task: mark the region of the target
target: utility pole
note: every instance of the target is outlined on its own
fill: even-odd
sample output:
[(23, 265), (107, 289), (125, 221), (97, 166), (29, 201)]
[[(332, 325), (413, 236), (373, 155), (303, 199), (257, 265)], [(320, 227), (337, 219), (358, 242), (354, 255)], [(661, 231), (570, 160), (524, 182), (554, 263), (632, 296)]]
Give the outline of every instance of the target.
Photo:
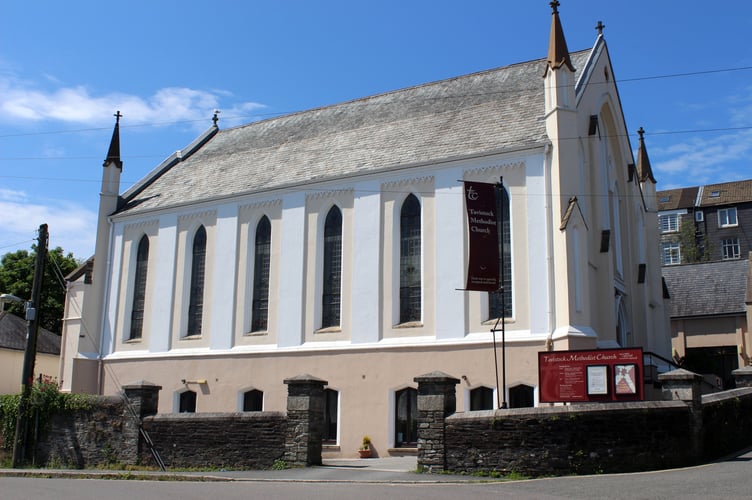
[(31, 390), (34, 380), (34, 370), (39, 322), (38, 310), (40, 302), (43, 277), (48, 247), (48, 230), (46, 224), (41, 224), (39, 230), (35, 266), (32, 287), (32, 295), (26, 306), (27, 334), (21, 385), (21, 397), (20, 397), (13, 450), (13, 459), (12, 464), (14, 468), (20, 467), (26, 460), (28, 433), (29, 402)]

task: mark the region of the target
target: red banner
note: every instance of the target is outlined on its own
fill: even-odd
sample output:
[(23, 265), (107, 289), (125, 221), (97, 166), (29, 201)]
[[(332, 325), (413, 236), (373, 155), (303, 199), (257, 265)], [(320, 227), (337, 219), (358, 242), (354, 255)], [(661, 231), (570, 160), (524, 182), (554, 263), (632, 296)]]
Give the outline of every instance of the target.
[(584, 351), (561, 351), (539, 352), (539, 402), (595, 402), (640, 400), (644, 399), (643, 372), (643, 353), (641, 348), (627, 348), (625, 349), (607, 349)]
[(496, 291), (500, 288), (499, 277), (499, 254), (498, 231), (498, 219), (496, 211), (496, 192), (494, 184), (477, 182), (464, 181), (464, 190), (469, 232), (468, 237), (469, 245), (466, 290), (481, 291)]

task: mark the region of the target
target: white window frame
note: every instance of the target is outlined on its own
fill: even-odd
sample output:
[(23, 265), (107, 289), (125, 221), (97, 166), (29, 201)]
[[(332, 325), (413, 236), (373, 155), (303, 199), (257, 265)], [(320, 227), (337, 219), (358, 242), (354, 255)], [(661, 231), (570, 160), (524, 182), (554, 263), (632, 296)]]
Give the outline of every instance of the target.
[(680, 225), (680, 214), (676, 212), (659, 215), (660, 230), (662, 234), (669, 233), (675, 233), (679, 231)]
[(676, 265), (681, 264), (681, 245), (677, 242), (664, 242), (661, 244), (662, 248), (661, 257), (663, 265)]
[(728, 238), (721, 240), (721, 256), (723, 260), (733, 260), (741, 258), (740, 245), (739, 238)]
[(738, 226), (737, 210), (736, 207), (728, 207), (730, 208), (718, 209), (718, 228), (733, 227)]

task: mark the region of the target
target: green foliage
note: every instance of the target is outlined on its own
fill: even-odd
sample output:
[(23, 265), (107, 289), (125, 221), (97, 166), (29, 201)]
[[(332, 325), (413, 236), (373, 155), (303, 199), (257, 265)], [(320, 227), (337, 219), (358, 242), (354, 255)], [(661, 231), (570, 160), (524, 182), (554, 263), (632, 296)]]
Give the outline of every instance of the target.
[(712, 260), (714, 250), (712, 244), (704, 234), (698, 237), (695, 225), (692, 220), (684, 220), (681, 224), (677, 240), (680, 244), (681, 250), (682, 263), (692, 263), (707, 262)]
[[(63, 248), (57, 247), (48, 251), (42, 283), (40, 303), (37, 308), (41, 327), (58, 334), (61, 332), (63, 314), (64, 310), (65, 288), (59, 275), (66, 276), (78, 267), (79, 263), (74, 257), (72, 253), (64, 254)], [(8, 293), (29, 301), (31, 295), (36, 257), (36, 251), (34, 247), (32, 252), (22, 250), (5, 254), (0, 261), (0, 293)], [(24, 304), (6, 304), (6, 310), (24, 318)]]
[(284, 460), (278, 459), (276, 460), (275, 460), (272, 466), (272, 470), (284, 470), (288, 468), (289, 468), (287, 464)]
[[(29, 419), (39, 418), (40, 428), (45, 428), (53, 415), (57, 413), (91, 409), (93, 405), (92, 396), (81, 394), (71, 394), (59, 392), (58, 385), (54, 379), (47, 377), (43, 377), (32, 386), (29, 398)], [(0, 395), (0, 430), (2, 431), (3, 445), (4, 449), (12, 449), (21, 394), (13, 395)]]

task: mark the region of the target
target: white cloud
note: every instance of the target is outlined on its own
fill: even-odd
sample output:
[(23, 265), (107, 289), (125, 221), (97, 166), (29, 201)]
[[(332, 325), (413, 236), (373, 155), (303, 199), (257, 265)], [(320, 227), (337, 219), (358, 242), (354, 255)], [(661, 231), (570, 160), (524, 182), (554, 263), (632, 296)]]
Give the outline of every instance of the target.
[[(169, 123), (183, 121), (196, 121), (201, 123), (199, 128), (203, 129), (214, 110), (220, 108), (225, 100), (231, 98), (231, 93), (220, 90), (207, 91), (181, 87), (170, 87), (157, 90), (152, 96), (144, 97), (114, 92), (97, 96), (84, 86), (60, 87), (52, 90), (43, 90), (33, 83), (25, 82), (3, 73), (0, 77), (0, 119), (5, 121), (20, 120), (29, 122), (54, 121), (70, 123), (110, 125), (113, 111), (120, 110), (130, 124), (145, 123)], [(250, 112), (265, 106), (253, 102), (241, 102), (228, 105), (229, 116), (241, 113), (247, 116)], [(53, 76), (46, 76), (46, 80), (54, 82)]]
[(36, 239), (36, 232), (41, 224), (48, 224), (50, 248), (61, 247), (66, 252), (72, 252), (77, 259), (86, 259), (94, 253), (94, 248), (97, 214), (75, 203), (67, 201), (45, 199), (43, 204), (30, 200), (24, 193), (5, 192), (0, 189), (0, 214), (13, 214), (0, 217), (0, 255), (22, 249), (29, 250)]

